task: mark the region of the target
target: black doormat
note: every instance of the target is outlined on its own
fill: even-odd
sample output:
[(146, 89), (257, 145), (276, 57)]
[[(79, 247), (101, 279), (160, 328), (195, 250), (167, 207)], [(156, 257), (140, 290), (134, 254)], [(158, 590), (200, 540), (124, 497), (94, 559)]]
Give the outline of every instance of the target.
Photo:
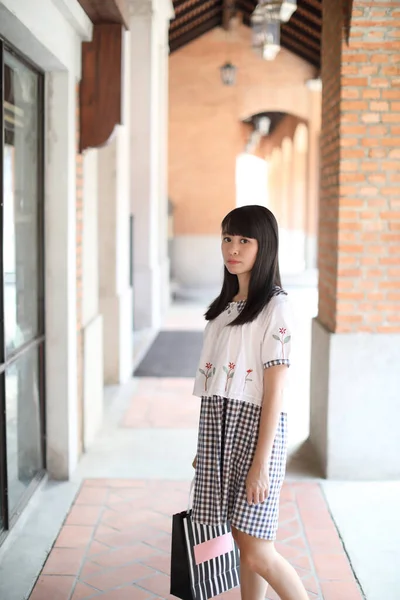
[(203, 335), (203, 331), (161, 331), (158, 335), (147, 353), (134, 372), (134, 377), (158, 377), (162, 378), (175, 377), (194, 377), (199, 363), (201, 348), (202, 350)]

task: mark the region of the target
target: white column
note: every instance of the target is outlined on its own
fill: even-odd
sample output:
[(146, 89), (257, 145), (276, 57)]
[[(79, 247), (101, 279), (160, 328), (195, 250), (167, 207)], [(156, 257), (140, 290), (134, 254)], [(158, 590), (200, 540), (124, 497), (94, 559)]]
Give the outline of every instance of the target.
[(77, 381), (76, 294), (76, 86), (77, 82), (72, 72), (55, 72), (47, 76), (46, 94), (47, 104), (45, 213), (46, 233), (45, 245), (46, 251), (46, 388), (47, 468), (50, 476), (59, 479), (67, 479), (76, 466), (78, 458), (77, 419)]
[(123, 125), (117, 127), (110, 143), (99, 151), (98, 175), (99, 179), (99, 260), (100, 265), (99, 276), (100, 306), (103, 317), (104, 380), (106, 384), (118, 384), (128, 380), (132, 373), (132, 290), (129, 279), (130, 256), (129, 243), (130, 198), (129, 183), (129, 174), (131, 167), (131, 161), (129, 143), (130, 33), (125, 31), (123, 47), (124, 82), (123, 113)]
[(169, 88), (168, 78), (169, 66), (169, 45), (168, 41), (169, 19), (168, 14), (164, 18), (160, 19), (159, 28), (159, 100), (159, 112), (160, 118), (159, 125), (160, 129), (159, 162), (159, 207), (160, 229), (159, 260), (161, 275), (161, 314), (162, 318), (166, 314), (170, 301), (170, 259), (168, 251), (168, 154)]
[(319, 160), (320, 149), (319, 145), (321, 126), (321, 90), (310, 90), (309, 95), (310, 103), (309, 134), (308, 157), (308, 187), (307, 202), (306, 229), (307, 233), (306, 242), (306, 269), (317, 269), (317, 246), (319, 191), (319, 181), (320, 177)]
[(84, 450), (88, 449), (101, 425), (103, 414), (103, 318), (99, 311), (99, 264), (98, 255), (99, 249), (98, 236), (98, 150), (93, 149), (86, 152), (84, 156), (83, 229), (83, 287), (82, 310), (83, 345), (83, 442)]
[(172, 15), (171, 5), (169, 1), (155, 3), (150, 0), (130, 0), (131, 66), (131, 204), (134, 221), (134, 246), (133, 250), (134, 286), (134, 329), (159, 328), (169, 293), (167, 249), (167, 212), (168, 208), (166, 179), (167, 165), (167, 112), (166, 108), (167, 96), (167, 23)]

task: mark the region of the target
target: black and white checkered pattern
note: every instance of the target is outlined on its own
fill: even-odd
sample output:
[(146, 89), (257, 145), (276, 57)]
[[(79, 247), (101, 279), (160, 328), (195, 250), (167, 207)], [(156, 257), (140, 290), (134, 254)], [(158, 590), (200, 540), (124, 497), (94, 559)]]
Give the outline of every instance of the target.
[[(246, 303), (245, 299), (241, 301), (235, 301), (229, 302), (225, 309), (228, 313), (230, 315), (235, 308), (238, 314), (239, 313), (244, 309)], [(235, 319), (237, 315), (235, 312)]]
[(290, 360), (288, 359), (273, 359), (275, 360), (271, 360), (263, 364), (264, 368), (265, 369), (269, 368), (273, 366), (282, 365), (287, 365), (289, 368), (290, 364)]
[(246, 479), (256, 450), (261, 412), (261, 407), (251, 403), (215, 396), (211, 398), (202, 397), (193, 506), (193, 521), (210, 525), (216, 525), (229, 521), (233, 527), (255, 537), (271, 540), (275, 539), (278, 525), (280, 492), (285, 475), (287, 446), (287, 413), (281, 414), (272, 450), (269, 473), (270, 492), (267, 499), (262, 504), (252, 505), (247, 504)]

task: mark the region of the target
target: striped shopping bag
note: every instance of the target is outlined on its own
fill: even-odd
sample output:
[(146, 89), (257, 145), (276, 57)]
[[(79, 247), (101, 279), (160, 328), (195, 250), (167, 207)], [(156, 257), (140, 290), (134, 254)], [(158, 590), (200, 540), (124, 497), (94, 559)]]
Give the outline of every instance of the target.
[(231, 533), (230, 524), (215, 526), (204, 525), (193, 522), (191, 509), (174, 515), (172, 531), (171, 562), (171, 576), (170, 593), (183, 600), (207, 600), (240, 585), (240, 566), (239, 553)]

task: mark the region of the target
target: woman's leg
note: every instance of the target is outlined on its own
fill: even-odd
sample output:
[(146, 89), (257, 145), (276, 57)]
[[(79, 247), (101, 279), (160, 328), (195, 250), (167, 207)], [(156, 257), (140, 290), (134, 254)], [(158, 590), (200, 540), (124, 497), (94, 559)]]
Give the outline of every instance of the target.
[[(241, 555), (240, 570), (240, 578), (241, 596), (242, 600), (264, 600), (267, 592), (268, 584), (264, 578), (249, 568), (247, 564), (243, 561)], [(232, 534), (240, 550), (238, 532), (236, 529), (232, 528)]]
[(240, 531), (236, 530), (234, 536), (238, 541), (241, 557), (241, 564), (246, 565), (245, 569), (245, 573), (249, 570), (265, 579), (279, 596), (283, 600), (309, 600), (308, 595), (296, 571), (276, 550), (273, 542), (256, 538), (248, 535)]

